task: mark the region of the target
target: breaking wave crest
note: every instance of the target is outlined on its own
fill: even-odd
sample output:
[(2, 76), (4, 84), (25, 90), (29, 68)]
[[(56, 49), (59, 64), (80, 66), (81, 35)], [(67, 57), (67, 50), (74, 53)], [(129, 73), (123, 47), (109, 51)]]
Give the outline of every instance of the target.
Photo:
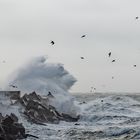
[[(74, 104), (74, 100), (72, 96), (68, 93), (68, 91), (76, 81), (76, 79), (71, 75), (70, 75), (68, 71), (64, 69), (63, 65), (59, 63), (49, 63), (47, 62), (47, 58), (44, 56), (40, 57), (38, 57), (33, 59), (27, 64), (25, 65), (14, 73), (12, 77), (12, 79), (10, 79), (8, 85), (13, 85), (17, 87), (22, 93), (29, 93), (34, 91), (41, 95), (48, 95), (48, 92), (52, 92), (50, 93), (55, 97), (51, 102), (57, 109), (59, 111), (70, 114), (75, 116), (77, 113), (77, 109)], [(7, 90), (8, 89), (11, 87), (7, 86)]]

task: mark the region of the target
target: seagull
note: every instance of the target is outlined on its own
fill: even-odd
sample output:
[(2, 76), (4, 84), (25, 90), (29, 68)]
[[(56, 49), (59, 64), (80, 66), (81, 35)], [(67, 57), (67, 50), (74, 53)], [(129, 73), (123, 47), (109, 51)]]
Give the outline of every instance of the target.
[(82, 35), (81, 38), (87, 37), (86, 36), (86, 35)]
[(111, 56), (111, 52), (109, 52), (108, 54), (109, 58)]
[(96, 88), (92, 87), (91, 88), (90, 92), (92, 92), (96, 90)]
[(135, 19), (138, 19), (140, 17), (136, 16)]
[(56, 43), (53, 41), (51, 41), (51, 45), (54, 45)]
[(81, 57), (81, 59), (84, 59), (84, 57)]
[(114, 79), (113, 75), (112, 78), (113, 79)]
[(115, 59), (111, 61), (113, 62), (117, 61), (115, 60)]
[(135, 67), (136, 67), (136, 65), (132, 65)]
[(15, 88), (19, 88), (17, 86), (13, 85), (9, 85), (9, 86)]
[(47, 96), (53, 98), (54, 98), (54, 97), (50, 91), (49, 91)]

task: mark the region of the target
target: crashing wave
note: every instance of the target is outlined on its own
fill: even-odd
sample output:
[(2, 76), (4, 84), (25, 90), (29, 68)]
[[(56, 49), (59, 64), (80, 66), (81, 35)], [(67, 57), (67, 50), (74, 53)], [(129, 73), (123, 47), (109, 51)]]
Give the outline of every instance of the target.
[[(47, 96), (49, 92), (56, 98), (53, 98), (51, 104), (56, 107), (56, 108), (59, 112), (63, 112), (69, 114), (73, 116), (77, 116), (78, 109), (75, 105), (74, 103), (74, 99), (68, 92), (68, 91), (76, 81), (76, 79), (71, 75), (70, 75), (68, 71), (64, 69), (63, 65), (59, 63), (53, 64), (55, 63), (48, 63), (46, 57), (42, 56), (43, 57), (38, 57), (33, 59), (27, 64), (15, 72), (12, 77), (9, 81), (8, 85), (15, 85), (22, 93), (29, 93), (34, 91), (38, 93), (43, 96)], [(8, 86), (5, 88), (9, 89), (9, 87)]]

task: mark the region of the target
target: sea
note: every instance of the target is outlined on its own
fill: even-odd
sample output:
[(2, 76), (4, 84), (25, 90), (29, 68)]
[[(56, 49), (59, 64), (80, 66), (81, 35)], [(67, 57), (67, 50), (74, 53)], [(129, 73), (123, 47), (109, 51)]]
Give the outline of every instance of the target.
[[(80, 118), (78, 122), (63, 122), (63, 121), (58, 124), (46, 124), (46, 126), (31, 124), (25, 121), (24, 124), (28, 133), (38, 136), (40, 140), (140, 140), (140, 94), (138, 93), (84, 93), (73, 93), (73, 95), (76, 99), (76, 105), (79, 106), (80, 111)], [(28, 138), (28, 140), (36, 140), (33, 138)]]
[[(67, 113), (70, 115), (80, 115), (80, 119), (76, 122), (66, 122), (62, 121), (58, 124), (50, 124), (48, 123), (44, 126), (28, 122), (22, 115), (22, 109), (18, 106), (11, 106), (9, 101), (5, 97), (0, 94), (0, 113), (3, 113), (5, 115), (11, 113), (15, 113), (18, 117), (20, 122), (23, 123), (27, 133), (34, 135), (39, 137), (39, 140), (140, 140), (140, 93), (118, 93), (114, 92), (110, 93), (68, 93), (69, 90), (74, 84), (77, 80), (66, 70), (62, 64), (56, 63), (48, 63), (46, 56), (42, 56), (34, 59), (27, 64), (21, 68), (9, 78), (7, 86), (12, 85), (16, 85), (23, 94), (28, 93), (35, 91), (42, 96), (48, 94), (50, 91), (55, 98), (54, 107), (60, 112)], [(34, 140), (36, 139), (31, 137), (26, 140)], [(7, 88), (6, 88), (6, 90), (12, 90)]]

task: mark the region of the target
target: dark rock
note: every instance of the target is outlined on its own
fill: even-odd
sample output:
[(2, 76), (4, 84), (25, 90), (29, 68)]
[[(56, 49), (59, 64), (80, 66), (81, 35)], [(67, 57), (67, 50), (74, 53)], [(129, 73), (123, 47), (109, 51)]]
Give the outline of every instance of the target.
[(3, 118), (2, 113), (0, 113), (0, 122), (2, 122), (2, 121), (4, 117)]
[(11, 115), (7, 115), (4, 117), (3, 118), (0, 124), (0, 140), (17, 140), (25, 138), (28, 136), (25, 132), (25, 129), (21, 123), (18, 123), (18, 119), (16, 115), (12, 113)]
[(86, 104), (86, 102), (85, 101), (78, 103), (81, 105), (82, 104)]
[(34, 93), (26, 94), (22, 97), (21, 97), (19, 101), (24, 108), (24, 113), (29, 121), (37, 124), (50, 123), (58, 123), (60, 120), (72, 122), (76, 122), (79, 118), (79, 116), (75, 118), (74, 118), (71, 116), (67, 114), (61, 113), (58, 112), (55, 107), (51, 106), (49, 103), (49, 97), (54, 98), (54, 97), (51, 93), (50, 91), (48, 95), (47, 94), (47, 98), (44, 98), (36, 94), (36, 92), (32, 92)]
[(11, 113), (10, 117), (15, 121), (13, 122), (18, 122), (18, 118), (15, 114)]
[(12, 100), (16, 100), (20, 99), (20, 91), (18, 91), (12, 92), (11, 90), (11, 94), (10, 99)]
[(67, 114), (62, 113), (63, 119), (64, 121), (73, 122), (77, 122), (79, 120), (80, 116), (79, 115), (76, 117), (75, 118)]
[(35, 91), (31, 93), (28, 95), (28, 99), (29, 97), (30, 99), (40, 101), (41, 100), (41, 96), (37, 95)]
[(14, 121), (11, 116), (7, 115), (6, 116), (2, 121), (1, 124), (4, 125), (8, 125), (6, 126), (11, 125), (15, 122)]
[(79, 123), (75, 123), (74, 125), (81, 125)]

